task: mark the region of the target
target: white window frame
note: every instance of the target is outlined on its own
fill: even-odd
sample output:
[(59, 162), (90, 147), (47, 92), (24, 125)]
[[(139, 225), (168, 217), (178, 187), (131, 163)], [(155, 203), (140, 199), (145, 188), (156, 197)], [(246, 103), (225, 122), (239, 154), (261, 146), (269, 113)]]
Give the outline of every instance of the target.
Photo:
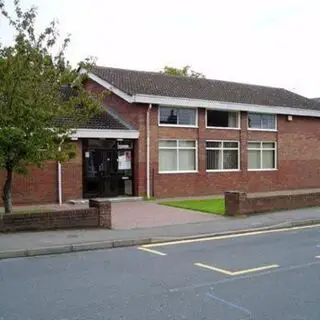
[[(222, 130), (220, 129), (227, 130), (240, 130), (241, 128), (241, 115), (240, 111), (236, 111), (224, 110), (216, 109), (206, 108), (205, 115), (205, 125), (207, 129), (215, 129)], [(207, 115), (208, 111), (218, 111), (236, 113), (237, 115), (237, 127), (220, 127), (208, 126), (208, 124), (207, 119), (208, 119)]]
[[(198, 173), (198, 141), (194, 139), (159, 139), (159, 143), (161, 141), (177, 141), (177, 146), (175, 147), (160, 147), (160, 145), (158, 142), (158, 162), (159, 160), (160, 149), (167, 150), (195, 150), (195, 170), (187, 170), (179, 171), (181, 170), (169, 171), (160, 171), (160, 166), (158, 163), (158, 173), (161, 174), (173, 174), (194, 173)], [(179, 147), (179, 141), (190, 141), (195, 142), (195, 147), (191, 148), (192, 147)], [(177, 152), (177, 168), (179, 168), (179, 152)]]
[[(237, 172), (241, 170), (240, 167), (240, 142), (235, 140), (207, 140), (205, 141), (206, 161), (206, 172)], [(238, 152), (238, 168), (236, 169), (207, 169), (207, 150), (221, 150), (222, 154), (221, 160), (222, 164), (221, 168), (222, 167), (223, 167), (224, 154), (224, 150), (237, 150)], [(237, 143), (237, 148), (230, 148), (232, 147), (224, 148), (223, 146), (223, 142), (227, 142)], [(222, 146), (220, 147), (209, 147), (209, 149), (206, 145), (207, 142), (215, 142), (222, 143)]]
[[(277, 142), (275, 141), (248, 141), (247, 151), (247, 170), (250, 171), (276, 171), (278, 170), (278, 166), (277, 159), (278, 161), (277, 154)], [(250, 169), (249, 167), (249, 163), (248, 159), (249, 155), (249, 150), (261, 151), (260, 152), (260, 168), (258, 169)], [(263, 155), (262, 157), (263, 151), (263, 150), (270, 151), (274, 151), (274, 155), (275, 159), (274, 158), (275, 164), (275, 168), (262, 168), (263, 160)], [(274, 143), (274, 148), (262, 148), (262, 144), (265, 143)], [(249, 148), (249, 143), (260, 143), (260, 148)]]
[[(271, 132), (275, 132), (279, 131), (277, 129), (278, 122), (277, 124), (277, 114), (266, 113), (256, 112), (248, 112), (247, 117), (247, 129), (250, 131), (264, 131)], [(250, 128), (249, 125), (249, 114), (256, 114), (267, 115), (271, 115), (275, 116), (275, 129), (271, 129), (255, 128)]]
[(176, 127), (185, 128), (198, 128), (198, 108), (196, 108), (195, 125), (189, 125), (171, 124), (161, 124), (160, 121), (160, 111), (161, 107), (167, 108), (182, 109), (187, 109), (194, 110), (194, 108), (183, 107), (166, 105), (159, 105), (158, 108), (158, 126), (161, 127), (171, 127), (178, 128)]

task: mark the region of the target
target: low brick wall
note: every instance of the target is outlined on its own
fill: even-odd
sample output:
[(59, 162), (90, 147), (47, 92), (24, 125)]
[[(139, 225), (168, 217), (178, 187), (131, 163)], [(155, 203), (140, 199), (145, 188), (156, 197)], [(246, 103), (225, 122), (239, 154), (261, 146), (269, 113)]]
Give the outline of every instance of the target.
[(261, 196), (257, 197), (253, 195), (249, 197), (245, 192), (233, 191), (225, 192), (225, 199), (226, 215), (231, 216), (239, 215), (244, 214), (252, 214), (256, 213), (269, 212), (279, 210), (286, 210), (304, 208), (309, 207), (320, 206), (320, 192), (314, 193), (305, 193), (291, 194), (283, 195)]
[(62, 211), (58, 211), (34, 213), (5, 214), (0, 217), (0, 232), (30, 231), (34, 231), (58, 229), (85, 228), (112, 228), (111, 215), (111, 201), (89, 200), (89, 208), (85, 209), (78, 209)]

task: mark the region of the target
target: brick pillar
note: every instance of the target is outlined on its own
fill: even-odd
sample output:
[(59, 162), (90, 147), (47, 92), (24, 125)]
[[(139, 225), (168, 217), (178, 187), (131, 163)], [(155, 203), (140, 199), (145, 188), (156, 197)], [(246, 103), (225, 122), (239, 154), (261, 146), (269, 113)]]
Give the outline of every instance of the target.
[(107, 228), (111, 229), (112, 227), (112, 223), (111, 214), (112, 216), (111, 207), (111, 202), (107, 200), (91, 199), (89, 201), (89, 207), (97, 208), (98, 210), (98, 227), (103, 228)]
[(235, 191), (229, 191), (225, 192), (225, 203), (226, 215), (229, 216), (233, 216), (238, 215), (243, 213), (243, 204), (245, 203), (246, 199), (246, 194), (245, 192)]

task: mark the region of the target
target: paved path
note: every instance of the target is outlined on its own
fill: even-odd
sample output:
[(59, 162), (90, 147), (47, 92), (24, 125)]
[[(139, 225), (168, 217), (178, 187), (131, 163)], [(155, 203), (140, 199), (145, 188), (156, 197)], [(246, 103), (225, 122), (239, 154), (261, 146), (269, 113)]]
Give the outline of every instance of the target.
[[(221, 219), (218, 215), (206, 214), (188, 210), (161, 205), (154, 201), (132, 201), (116, 202), (112, 202), (112, 219), (113, 229), (122, 229), (145, 228), (169, 225), (183, 224), (186, 223), (206, 221), (213, 221)], [(71, 204), (65, 203), (60, 206), (58, 204), (54, 204), (31, 206), (19, 206), (14, 208), (14, 212), (37, 212), (56, 211), (88, 208), (88, 203), (84, 204)], [(0, 213), (3, 212), (3, 208), (0, 208)]]
[(80, 245), (92, 245), (91, 249), (94, 249), (94, 243), (116, 242), (121, 243), (121, 240), (126, 246), (126, 241), (151, 239), (155, 241), (220, 233), (225, 232), (232, 232), (241, 230), (274, 226), (289, 226), (293, 223), (303, 223), (316, 222), (320, 223), (320, 208), (311, 208), (307, 209), (288, 211), (234, 218), (223, 217), (219, 216), (211, 220), (189, 223), (161, 226), (149, 228), (138, 228), (127, 230), (109, 230), (103, 229), (52, 231), (38, 232), (28, 232), (8, 234), (0, 234), (0, 257), (2, 252), (13, 250), (25, 250), (39, 248), (50, 248), (59, 246)]
[(218, 215), (200, 213), (193, 211), (161, 205), (154, 202), (137, 201), (135, 202), (128, 202), (112, 203), (112, 220), (113, 228), (118, 229), (146, 228), (153, 227), (199, 222), (214, 221), (220, 220), (225, 218)]
[(320, 319), (319, 269), (320, 263), (319, 226), (307, 229), (254, 235), (167, 245), (159, 245), (153, 249), (159, 250), (166, 254), (161, 256), (153, 253), (140, 250), (136, 247), (44, 257), (16, 259), (0, 261), (0, 319), (11, 320), (40, 319), (53, 320), (59, 319), (78, 320), (115, 320), (122, 319), (139, 320), (143, 319), (154, 320), (173, 319), (262, 320)]

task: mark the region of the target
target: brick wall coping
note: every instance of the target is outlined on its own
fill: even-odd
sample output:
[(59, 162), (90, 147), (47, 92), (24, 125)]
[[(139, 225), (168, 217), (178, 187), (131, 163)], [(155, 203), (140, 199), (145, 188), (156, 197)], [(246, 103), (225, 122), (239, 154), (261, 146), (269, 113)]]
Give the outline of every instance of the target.
[[(268, 192), (251, 193), (247, 193), (247, 198), (257, 198), (283, 196), (299, 195), (316, 193), (320, 193), (320, 188), (316, 188), (312, 189), (301, 189), (287, 190), (283, 190)], [(240, 191), (235, 191), (238, 192), (242, 192)]]

